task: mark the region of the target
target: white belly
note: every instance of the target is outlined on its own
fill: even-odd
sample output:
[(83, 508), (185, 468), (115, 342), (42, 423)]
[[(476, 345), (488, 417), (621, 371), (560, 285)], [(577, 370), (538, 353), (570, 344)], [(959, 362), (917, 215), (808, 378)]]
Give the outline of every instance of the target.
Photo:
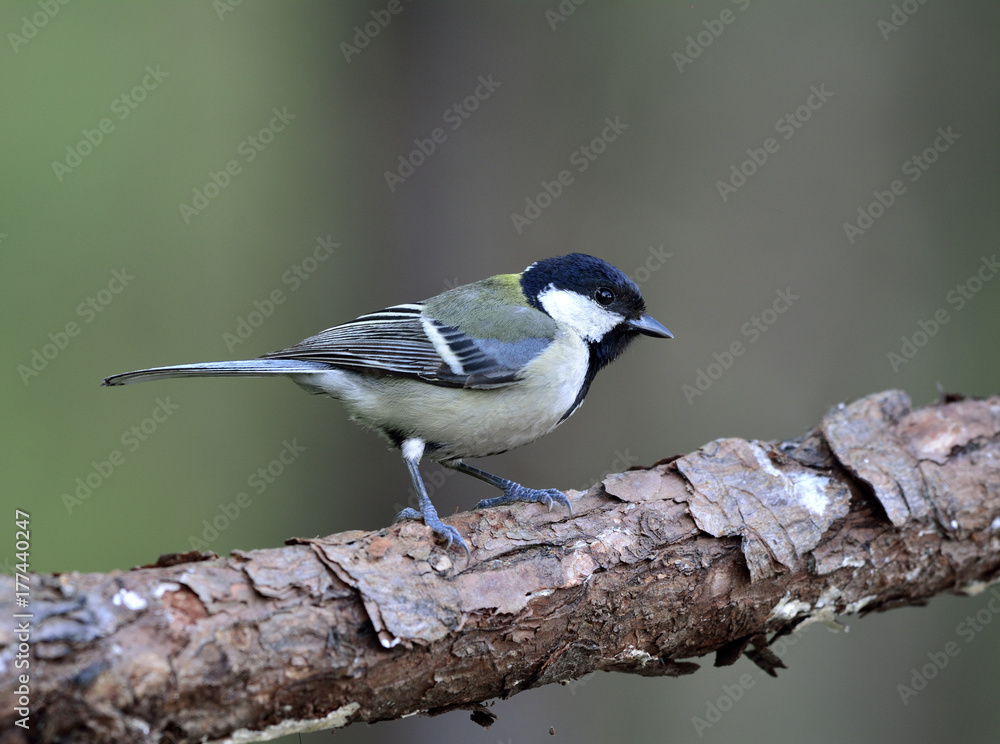
[(567, 334), (560, 337), (526, 367), (526, 379), (505, 387), (488, 390), (463, 389), (438, 386), (408, 378), (368, 376), (341, 370), (292, 377), (296, 382), (311, 389), (319, 389), (343, 402), (352, 419), (383, 432), (396, 432), (405, 438), (419, 437), (429, 444), (440, 445), (439, 449), (428, 449), (426, 456), (432, 459), (445, 460), (496, 454), (534, 441), (554, 429), (574, 404), (587, 372), (589, 353), (585, 343), (574, 335)]

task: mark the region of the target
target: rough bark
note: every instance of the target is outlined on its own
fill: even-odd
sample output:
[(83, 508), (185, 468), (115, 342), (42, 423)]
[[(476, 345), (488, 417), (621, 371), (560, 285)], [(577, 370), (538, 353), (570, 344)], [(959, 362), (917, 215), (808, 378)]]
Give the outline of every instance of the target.
[[(376, 532), (352, 532), (219, 558), (183, 554), (137, 570), (107, 574), (31, 575), (30, 608), (14, 609), (12, 580), (0, 580), (2, 615), (30, 611), (30, 730), (16, 727), (9, 703), (0, 710), (2, 741), (125, 742), (253, 741), (294, 733), (476, 704), (600, 670), (649, 675), (682, 675), (698, 668), (689, 659), (716, 652), (716, 664), (732, 663), (743, 653), (770, 671), (781, 665), (765, 640), (807, 622), (913, 604), (944, 591), (977, 593), (1000, 576), (1000, 396), (985, 400), (953, 399), (913, 411), (905, 394), (891, 390), (834, 409), (804, 438), (780, 442), (720, 439), (684, 456), (609, 477), (585, 493), (570, 493), (575, 515), (528, 504), (458, 514), (450, 519), (472, 546), (471, 561), (434, 543), (424, 525), (410, 521)], [(0, 700), (16, 699), (15, 657), (20, 644), (7, 621), (0, 626)]]

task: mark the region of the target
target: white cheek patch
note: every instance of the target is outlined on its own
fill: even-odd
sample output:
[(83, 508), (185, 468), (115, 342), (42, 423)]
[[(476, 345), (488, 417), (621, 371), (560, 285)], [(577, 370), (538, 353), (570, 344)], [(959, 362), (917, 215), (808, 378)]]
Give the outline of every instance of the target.
[(538, 296), (540, 304), (555, 321), (568, 325), (588, 341), (599, 341), (611, 330), (625, 320), (624, 316), (601, 307), (592, 300), (575, 292), (557, 289), (552, 284)]

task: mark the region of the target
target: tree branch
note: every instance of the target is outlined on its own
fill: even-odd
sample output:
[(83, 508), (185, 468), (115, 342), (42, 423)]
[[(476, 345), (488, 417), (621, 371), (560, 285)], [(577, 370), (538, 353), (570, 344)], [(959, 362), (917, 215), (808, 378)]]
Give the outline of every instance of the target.
[[(585, 493), (570, 493), (575, 515), (528, 504), (459, 514), (450, 519), (472, 546), (471, 562), (434, 544), (424, 525), (410, 521), (376, 532), (351, 532), (220, 558), (185, 553), (127, 573), (30, 575), (30, 607), (15, 609), (13, 580), (0, 579), (2, 616), (31, 612), (27, 731), (17, 726), (9, 704), (0, 709), (2, 741), (121, 742), (193, 742), (207, 738), (241, 742), (475, 704), (600, 670), (655, 676), (687, 674), (698, 666), (685, 660), (716, 652), (716, 664), (731, 664), (743, 653), (772, 673), (781, 663), (767, 647), (767, 636), (788, 632), (800, 623), (908, 605), (945, 591), (979, 592), (1000, 576), (1000, 396), (985, 400), (953, 399), (912, 412), (906, 394), (890, 390), (833, 410), (804, 438), (782, 442), (719, 439), (690, 454), (609, 477)], [(17, 701), (19, 639), (7, 621), (0, 626), (0, 698)]]

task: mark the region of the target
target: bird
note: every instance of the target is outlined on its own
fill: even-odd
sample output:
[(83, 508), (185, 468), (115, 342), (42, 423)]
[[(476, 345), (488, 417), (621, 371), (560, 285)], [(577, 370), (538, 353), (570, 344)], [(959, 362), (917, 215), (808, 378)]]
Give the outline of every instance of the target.
[(102, 385), (111, 386), (180, 377), (287, 377), (307, 391), (341, 400), (351, 419), (377, 432), (401, 453), (418, 497), (419, 509), (406, 508), (393, 520), (420, 519), (449, 549), (454, 543), (470, 555), (467, 543), (456, 528), (442, 521), (430, 499), (419, 468), (425, 458), (483, 481), (502, 491), (500, 496), (480, 501), (475, 508), (486, 508), (520, 501), (573, 507), (565, 494), (557, 489), (532, 489), (469, 465), (464, 460), (499, 454), (535, 441), (567, 420), (581, 405), (597, 373), (620, 356), (636, 337), (674, 338), (670, 331), (648, 314), (638, 285), (620, 270), (594, 255), (572, 253), (533, 262), (521, 273), (502, 274), (457, 287), (420, 302), (395, 305), (329, 328), (292, 346), (252, 359), (154, 367), (108, 376)]

